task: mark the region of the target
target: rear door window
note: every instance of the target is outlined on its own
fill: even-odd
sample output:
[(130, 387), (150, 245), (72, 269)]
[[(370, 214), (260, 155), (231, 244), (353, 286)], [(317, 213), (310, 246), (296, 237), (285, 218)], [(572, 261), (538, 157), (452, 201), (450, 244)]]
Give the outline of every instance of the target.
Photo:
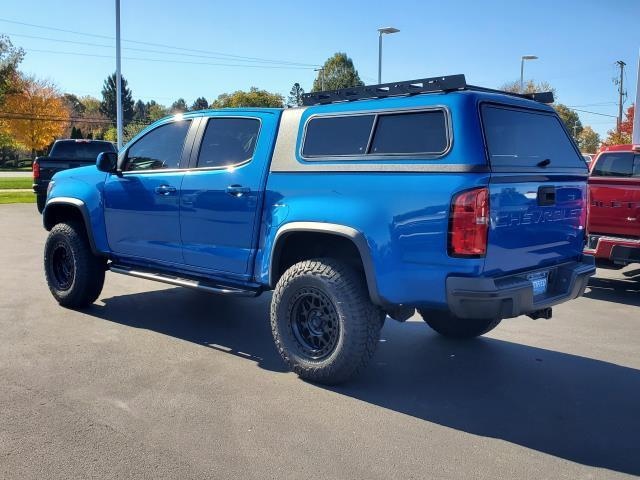
[(532, 110), (519, 109), (485, 104), (481, 110), (486, 143), (490, 161), (492, 168), (499, 168), (534, 169), (575, 168), (586, 169), (585, 163), (574, 146), (564, 129), (559, 118), (555, 114)]
[(211, 118), (208, 122), (199, 153), (197, 164), (199, 168), (206, 167), (210, 168), (223, 167), (240, 164), (251, 159), (254, 153), (260, 128), (260, 120), (252, 118)]
[(592, 171), (591, 175), (595, 177), (640, 177), (640, 156), (631, 152), (613, 152), (601, 154)]

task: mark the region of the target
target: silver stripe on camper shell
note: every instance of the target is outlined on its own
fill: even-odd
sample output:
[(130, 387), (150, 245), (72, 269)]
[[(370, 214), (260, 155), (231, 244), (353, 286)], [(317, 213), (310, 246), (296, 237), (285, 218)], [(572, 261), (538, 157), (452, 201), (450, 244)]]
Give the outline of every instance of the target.
[[(395, 163), (386, 159), (384, 163), (356, 161), (351, 162), (341, 161), (323, 161), (318, 159), (308, 162), (299, 161), (296, 154), (297, 139), (301, 126), (301, 118), (306, 109), (311, 107), (300, 107), (302, 108), (284, 109), (282, 115), (270, 168), (270, 172), (276, 173), (331, 172), (387, 172), (394, 173), (429, 172), (433, 173), (468, 172), (487, 172), (489, 168), (485, 165), (448, 164), (441, 161), (429, 162)], [(408, 110), (400, 108), (398, 110)]]

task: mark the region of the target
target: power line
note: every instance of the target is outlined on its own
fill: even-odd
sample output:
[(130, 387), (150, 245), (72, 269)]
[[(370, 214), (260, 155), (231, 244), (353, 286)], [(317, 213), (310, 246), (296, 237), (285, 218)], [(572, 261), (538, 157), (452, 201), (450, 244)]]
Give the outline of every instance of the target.
[[(38, 36), (12, 33), (4, 33), (7, 35), (16, 37), (20, 37), (64, 43), (77, 45), (106, 48), (114, 48), (114, 45), (109, 45), (86, 42)], [(123, 50), (162, 54), (165, 55), (176, 55), (199, 58), (208, 58), (222, 60), (228, 59), (228, 57), (217, 55), (206, 55), (192, 54), (180, 52), (171, 52), (164, 50), (159, 50), (130, 47), (123, 47)], [(260, 60), (237, 59), (238, 62), (263, 63), (266, 61)], [(294, 64), (284, 63), (282, 65), (292, 65)], [(301, 64), (298, 66), (306, 66), (305, 64)], [(274, 62), (266, 62), (267, 63), (276, 63)]]
[[(123, 59), (141, 61), (145, 61), (161, 63), (187, 64), (209, 66), (237, 67), (246, 68), (286, 69), (310, 70), (314, 67), (287, 66), (281, 65), (251, 65), (231, 64), (202, 62), (197, 62), (174, 60), (155, 59), (136, 57), (122, 57)], [(68, 55), (102, 58), (112, 59), (113, 55), (107, 55), (93, 54), (74, 52), (66, 52), (53, 50), (35, 49), (31, 49), (27, 48), (26, 51), (33, 52)]]
[[(122, 41), (136, 44), (160, 47), (189, 52), (203, 53), (208, 54), (219, 55), (230, 58), (261, 61), (268, 63), (273, 63), (313, 67), (318, 65), (312, 64), (306, 64), (281, 60), (268, 59), (259, 57), (253, 57), (231, 54), (223, 52), (211, 51), (178, 47), (159, 43), (122, 39)], [(0, 18), (0, 22), (8, 23), (36, 28), (92, 37), (113, 40), (115, 37), (89, 33), (35, 24)]]
[(579, 112), (591, 114), (596, 115), (604, 116), (606, 117), (617, 118), (617, 116), (615, 115), (606, 114), (598, 112), (587, 111), (587, 110), (574, 109), (574, 110)]

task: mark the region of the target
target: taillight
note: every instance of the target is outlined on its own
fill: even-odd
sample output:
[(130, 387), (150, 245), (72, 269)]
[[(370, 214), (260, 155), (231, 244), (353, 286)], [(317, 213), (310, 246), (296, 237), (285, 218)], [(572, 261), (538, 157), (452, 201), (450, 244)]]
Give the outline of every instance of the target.
[(453, 199), (451, 205), (449, 228), (449, 255), (456, 256), (478, 257), (486, 254), (489, 217), (489, 202), (488, 189), (483, 187), (458, 193)]
[(38, 163), (34, 162), (32, 165), (33, 179), (36, 180), (39, 178), (40, 174), (40, 168)]

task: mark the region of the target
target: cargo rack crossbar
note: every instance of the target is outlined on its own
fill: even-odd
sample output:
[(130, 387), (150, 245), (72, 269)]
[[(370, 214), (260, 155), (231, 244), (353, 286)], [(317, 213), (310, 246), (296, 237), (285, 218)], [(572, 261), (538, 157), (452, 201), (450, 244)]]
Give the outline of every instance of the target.
[(508, 95), (549, 104), (554, 102), (553, 92), (521, 93), (509, 92), (471, 85), (467, 84), (464, 73), (455, 75), (427, 78), (405, 81), (373, 85), (369, 85), (333, 90), (306, 93), (302, 95), (303, 106), (319, 105), (360, 100), (415, 95), (429, 93), (440, 93), (464, 90), (469, 90)]

